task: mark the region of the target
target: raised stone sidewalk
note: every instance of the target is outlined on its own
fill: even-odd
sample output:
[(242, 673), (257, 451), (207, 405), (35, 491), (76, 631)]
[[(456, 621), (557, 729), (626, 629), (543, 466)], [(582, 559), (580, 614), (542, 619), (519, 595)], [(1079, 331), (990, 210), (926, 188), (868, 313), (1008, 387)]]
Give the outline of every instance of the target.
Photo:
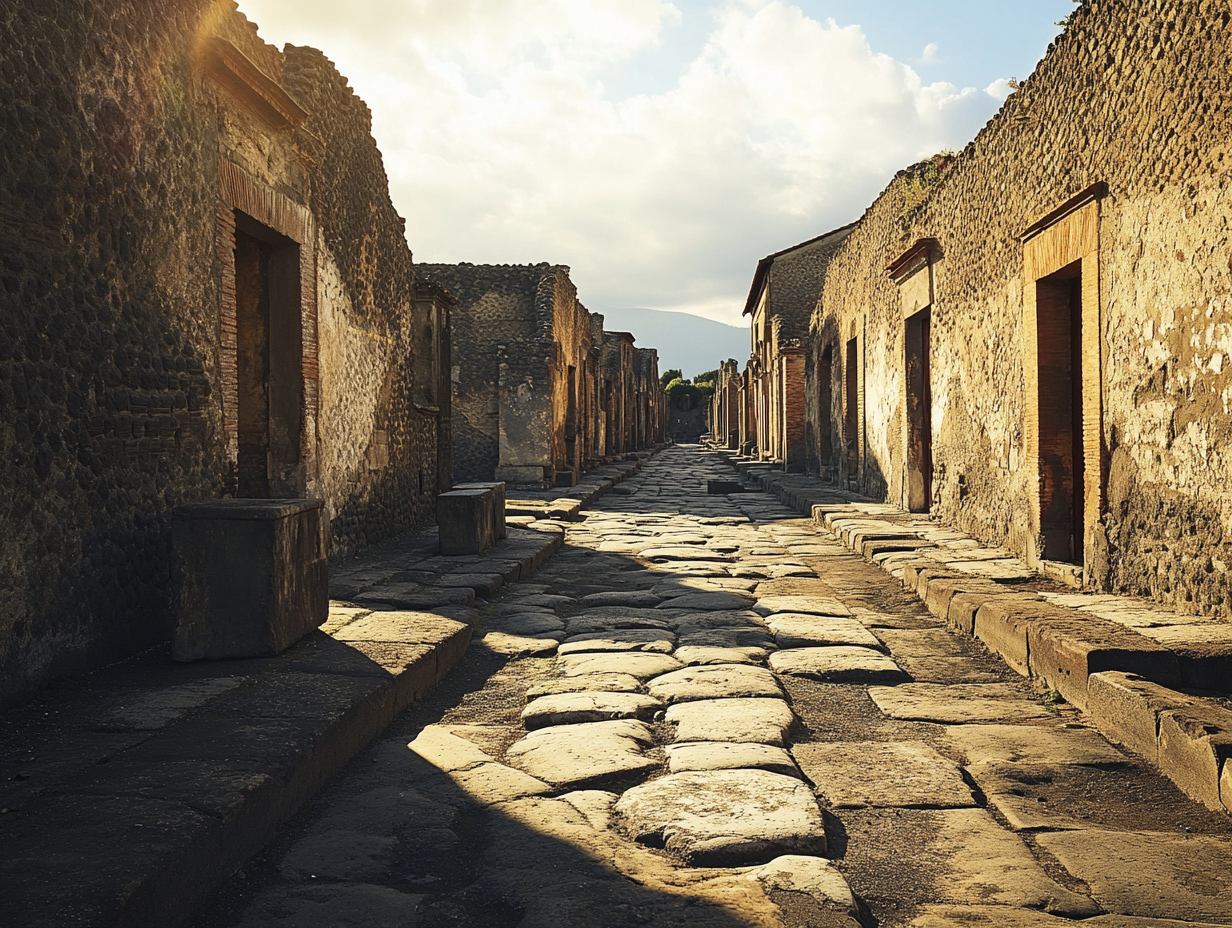
[(810, 477), (791, 474), (720, 452), (743, 476), (800, 513), (811, 516), (817, 527), (899, 580), (953, 630), (978, 638), (1020, 674), (1037, 680), (1083, 711), (1104, 736), (1149, 760), (1188, 795), (1217, 811), (1232, 811), (1232, 710), (1232, 625), (1176, 612), (1143, 599), (1080, 592), (1078, 567), (1049, 563), (1043, 572), (1033, 570), (1007, 550), (985, 546), (968, 535), (893, 506), (873, 502)]
[(422, 530), (366, 554), (332, 575), (330, 617), (324, 626), (275, 658), (175, 664), (163, 647), (45, 690), (36, 700), (0, 719), (0, 924), (7, 926), (167, 926), (179, 924), (201, 898), (269, 840), (281, 824), (406, 708), (422, 699), (461, 660), (471, 640), (476, 608), (503, 586), (531, 576), (562, 546), (565, 520), (639, 470), (644, 456), (631, 456), (588, 475), (567, 500), (539, 493), (541, 508), (511, 519), (508, 537), (479, 557), (438, 557), (435, 529)]

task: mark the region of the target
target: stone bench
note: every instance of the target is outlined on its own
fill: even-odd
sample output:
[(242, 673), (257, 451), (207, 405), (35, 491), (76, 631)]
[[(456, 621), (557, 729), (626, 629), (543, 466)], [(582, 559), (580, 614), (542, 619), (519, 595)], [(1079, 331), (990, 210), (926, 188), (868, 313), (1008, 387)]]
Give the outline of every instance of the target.
[(172, 655), (177, 661), (274, 656), (325, 622), (328, 615), (328, 519), (320, 499), (223, 499), (178, 507), (173, 514), (172, 532), (176, 577)]
[(484, 553), (495, 541), (506, 538), (505, 505), (506, 501), (505, 484), (501, 482), (460, 484), (449, 492), (440, 494), (437, 499), (437, 519), (439, 531), (439, 550), (442, 555), (472, 555)]

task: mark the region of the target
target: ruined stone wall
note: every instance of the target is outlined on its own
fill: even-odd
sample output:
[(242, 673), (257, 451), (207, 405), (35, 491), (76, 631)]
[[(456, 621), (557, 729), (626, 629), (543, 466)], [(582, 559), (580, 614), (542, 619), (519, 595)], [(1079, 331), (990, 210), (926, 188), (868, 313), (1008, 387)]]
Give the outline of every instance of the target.
[(304, 128), (313, 138), (312, 205), (318, 228), (317, 267), (320, 358), (320, 423), (317, 487), (330, 506), (332, 554), (342, 557), (433, 517), (437, 486), (436, 463), (437, 422), (434, 416), (415, 407), (415, 369), (432, 366), (433, 358), (416, 352), (416, 334), (412, 330), (415, 274), (404, 234), (405, 223), (391, 204), (382, 157), (371, 134), (371, 113), (321, 51), (289, 46), (286, 51), (285, 78), (288, 89), (310, 114)]
[(498, 345), (516, 345), (535, 338), (541, 326), (535, 314), (535, 300), (540, 280), (550, 271), (550, 265), (464, 265), (420, 264), (416, 270), (424, 278), (443, 285), (458, 301), (451, 316), (452, 354), (452, 423), (455, 478), (457, 482), (491, 481), (500, 460), (499, 376)]
[[(1028, 308), (1034, 313), (1036, 278), (1026, 270), (1022, 233), (1069, 198), (1101, 180), (1109, 193), (1098, 202), (1097, 252), (1082, 260), (1084, 316), (1098, 301), (1091, 332), (1084, 332), (1082, 365), (1100, 378), (1084, 398), (1088, 410), (1098, 521), (1089, 526), (1082, 555), (1091, 585), (1150, 596), (1179, 608), (1232, 617), (1232, 461), (1229, 457), (1232, 331), (1229, 223), (1232, 211), (1228, 164), (1232, 31), (1226, 2), (1087, 1), (1034, 74), (969, 146), (935, 178), (937, 165), (920, 165), (894, 179), (833, 258), (813, 320), (811, 368), (825, 345), (834, 345), (834, 420), (841, 439), (846, 340), (859, 337), (858, 380), (862, 401), (860, 481), (866, 491), (899, 503), (904, 491), (904, 297), (884, 269), (919, 239), (934, 238), (932, 316), (933, 513), (991, 543), (1006, 544), (1033, 560), (1044, 546), (1032, 510), (1039, 498), (1039, 461), (1026, 458), (1036, 333), (1026, 328)], [(820, 429), (825, 420), (814, 404), (809, 416)]]
[[(167, 540), (170, 511), (180, 503), (229, 495), (236, 489), (235, 351), (235, 201), (299, 240), (303, 325), (297, 465), (278, 477), (306, 494), (324, 492), (335, 515), (335, 538), (344, 550), (404, 525), (427, 510), (401, 493), (431, 436), (406, 409), (392, 368), (406, 364), (395, 335), (412, 272), (362, 109), (330, 65), (308, 50), (293, 50), (286, 62), (231, 5), (192, 0), (124, 0), (88, 4), (57, 0), (15, 0), (0, 7), (0, 68), (5, 88), (0, 117), (0, 455), (0, 703), (11, 703), (51, 677), (121, 657), (167, 638), (171, 582)], [(309, 107), (342, 109), (312, 114), (311, 131), (333, 149), (320, 151), (309, 136), (217, 80), (202, 63), (217, 41), (274, 86), (292, 81)], [(330, 399), (367, 391), (373, 384), (385, 407), (340, 435)], [(375, 337), (352, 349), (318, 345), (317, 306), (343, 330), (365, 329)], [(371, 449), (380, 430), (387, 433), (389, 463), (375, 471), (338, 453), (342, 444)]]

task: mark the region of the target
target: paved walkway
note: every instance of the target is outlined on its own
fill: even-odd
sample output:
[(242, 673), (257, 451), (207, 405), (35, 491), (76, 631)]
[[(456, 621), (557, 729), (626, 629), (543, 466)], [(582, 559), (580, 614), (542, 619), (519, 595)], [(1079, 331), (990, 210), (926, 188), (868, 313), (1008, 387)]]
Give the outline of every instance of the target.
[(975, 639), (953, 632), (886, 574), (765, 493), (707, 496), (707, 478), (731, 478), (730, 468), (692, 448), (662, 453), (567, 528), (565, 546), (532, 581), (505, 585), (484, 608), (469, 655), (435, 695), (403, 715), (215, 898), (196, 926), (385, 926), (871, 926), (1059, 928), (1077, 919), (1099, 928), (1232, 923), (1232, 829), (1227, 818), (1191, 802), (1147, 764), (1108, 744), (1074, 708), (1036, 691)]

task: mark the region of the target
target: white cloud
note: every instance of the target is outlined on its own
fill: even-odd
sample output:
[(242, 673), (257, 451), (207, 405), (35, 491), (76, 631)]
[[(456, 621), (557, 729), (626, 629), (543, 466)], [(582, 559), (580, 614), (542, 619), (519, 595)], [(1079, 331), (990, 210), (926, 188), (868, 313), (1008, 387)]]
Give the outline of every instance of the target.
[(916, 63), (923, 65), (929, 65), (938, 63), (939, 59), (937, 55), (939, 48), (939, 43), (934, 42), (926, 45)]
[(947, 147), (960, 147), (996, 106), (986, 93), (942, 83), (925, 85), (910, 66), (873, 51), (860, 28), (819, 22), (781, 0), (721, 0), (707, 42), (675, 86), (663, 93), (613, 100), (605, 98), (605, 69), (659, 44), (665, 29), (679, 25), (681, 12), (663, 0), (356, 0), (344, 7), (318, 0), (243, 0), (242, 6), (271, 38), (322, 47), (374, 110), (374, 131), (386, 159), (395, 204), (408, 220), (408, 237), (418, 261), (551, 262), (570, 264), (584, 302), (692, 311), (731, 323), (737, 320), (755, 263), (760, 256), (854, 219), (898, 168)]
[(1004, 103), (1014, 91), (1013, 87), (1010, 83), (1009, 79), (1001, 78), (993, 82), (983, 91), (1000, 103)]

